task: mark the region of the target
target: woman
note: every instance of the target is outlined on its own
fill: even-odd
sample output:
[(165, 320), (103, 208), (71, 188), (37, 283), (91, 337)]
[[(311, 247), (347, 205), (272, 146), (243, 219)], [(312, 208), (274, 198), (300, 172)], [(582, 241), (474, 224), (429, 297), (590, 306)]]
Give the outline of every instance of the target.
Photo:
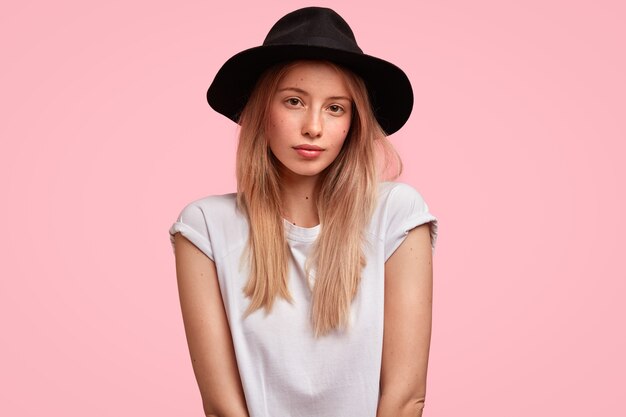
[(206, 415), (265, 417), (302, 416), (421, 416), (424, 403), (431, 325), (432, 255), (437, 235), (437, 221), (419, 193), (407, 184), (380, 181), (387, 157), (395, 154), (384, 136), (398, 131), (410, 116), (413, 100), (411, 86), (405, 74), (391, 63), (362, 53), (349, 26), (338, 14), (327, 8), (310, 7), (291, 12), (276, 23), (261, 46), (238, 53), (224, 64), (207, 92), (208, 104), (240, 125), (237, 165), (237, 193), (202, 198), (186, 205), (169, 231), (175, 254), (180, 299), (189, 348)]

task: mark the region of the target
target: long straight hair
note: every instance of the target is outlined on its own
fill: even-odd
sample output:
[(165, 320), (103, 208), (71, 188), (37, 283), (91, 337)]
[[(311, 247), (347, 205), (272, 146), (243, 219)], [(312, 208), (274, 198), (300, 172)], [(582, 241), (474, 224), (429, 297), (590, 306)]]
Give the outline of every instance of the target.
[[(311, 321), (315, 337), (327, 334), (335, 329), (348, 328), (350, 320), (350, 306), (358, 291), (362, 270), (366, 263), (367, 228), (376, 204), (378, 183), (391, 168), (395, 169), (390, 178), (396, 178), (402, 171), (401, 160), (374, 116), (366, 86), (362, 79), (351, 71), (327, 61), (345, 79), (348, 90), (353, 100), (353, 110), (350, 128), (338, 157), (321, 173), (319, 191), (315, 202), (321, 227), (311, 253), (305, 264), (307, 278), (315, 268), (315, 283), (312, 289)], [(249, 277), (243, 291), (251, 300), (244, 317), (261, 308), (271, 311), (277, 295), (293, 303), (288, 287), (288, 262), (290, 255), (283, 224), (281, 194), (281, 181), (276, 159), (270, 150), (265, 132), (268, 126), (271, 101), (281, 79), (298, 61), (275, 65), (261, 76), (239, 118), (240, 126), (236, 168), (238, 193), (237, 206), (247, 216), (249, 223), (249, 237), (244, 255), (249, 264)]]

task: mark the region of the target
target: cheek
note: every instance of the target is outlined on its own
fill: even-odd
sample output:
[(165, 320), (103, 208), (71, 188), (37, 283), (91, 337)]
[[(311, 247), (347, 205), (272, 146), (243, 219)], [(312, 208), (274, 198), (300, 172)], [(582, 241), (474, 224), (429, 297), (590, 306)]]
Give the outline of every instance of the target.
[(295, 125), (293, 118), (288, 115), (276, 113), (271, 116), (269, 123), (269, 130), (273, 132), (278, 135), (293, 129)]
[(350, 129), (350, 122), (348, 121), (349, 122), (342, 123), (338, 130), (338, 134), (340, 137), (341, 142), (345, 141), (347, 135)]
[(282, 125), (284, 125), (284, 116), (281, 112), (281, 110), (278, 106), (274, 105), (270, 110), (268, 114), (268, 129), (275, 132), (280, 130)]

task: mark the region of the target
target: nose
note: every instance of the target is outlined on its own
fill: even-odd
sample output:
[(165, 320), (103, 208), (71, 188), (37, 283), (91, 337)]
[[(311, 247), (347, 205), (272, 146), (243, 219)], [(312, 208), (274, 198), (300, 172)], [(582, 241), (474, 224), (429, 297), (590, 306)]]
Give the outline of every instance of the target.
[(303, 123), (302, 130), (302, 134), (311, 138), (319, 138), (322, 134), (322, 118), (319, 112), (311, 110), (307, 114)]

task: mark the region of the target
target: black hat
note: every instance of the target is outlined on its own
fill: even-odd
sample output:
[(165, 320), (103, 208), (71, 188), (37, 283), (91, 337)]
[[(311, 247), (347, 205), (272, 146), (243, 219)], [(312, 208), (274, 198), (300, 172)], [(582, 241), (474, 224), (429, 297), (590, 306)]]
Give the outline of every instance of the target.
[(317, 59), (330, 61), (347, 68), (362, 77), (367, 87), (374, 113), (383, 130), (389, 135), (399, 130), (406, 122), (411, 112), (413, 104), (413, 94), (410, 82), (402, 70), (389, 62), (363, 53), (357, 44), (353, 32), (344, 19), (331, 9), (318, 7), (307, 7), (289, 13), (274, 24), (261, 46), (245, 50), (233, 56), (221, 67), (207, 92), (207, 100), (212, 108), (237, 123), (241, 113), (257, 80), (264, 71), (276, 63), (301, 59)]

